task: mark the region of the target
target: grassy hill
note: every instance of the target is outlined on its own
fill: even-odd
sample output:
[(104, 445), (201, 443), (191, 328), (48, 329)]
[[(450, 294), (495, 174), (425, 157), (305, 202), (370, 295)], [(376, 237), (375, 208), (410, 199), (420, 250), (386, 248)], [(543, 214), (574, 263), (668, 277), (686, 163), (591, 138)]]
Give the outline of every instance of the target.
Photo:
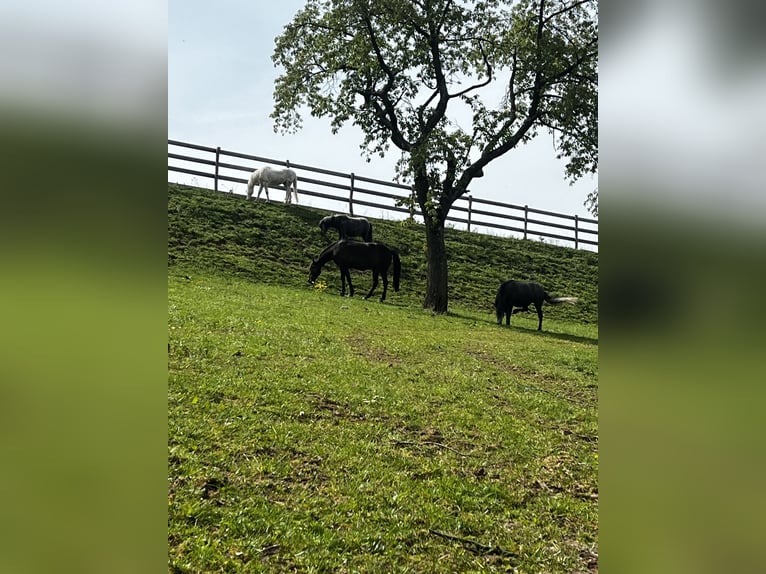
[[(315, 224), (324, 213), (306, 207), (247, 203), (240, 197), (172, 186), (169, 191), (168, 344), (168, 568), (170, 572), (383, 572), (442, 573), (471, 572), (598, 572), (598, 476), (596, 256), (571, 250), (453, 231), (448, 234), (451, 265), (452, 312), (439, 316), (422, 309), (423, 237), (418, 227), (374, 220), (377, 238), (401, 249), (404, 268), (402, 291), (385, 302), (338, 297), (338, 272), (322, 273), (331, 287), (324, 291), (306, 286), (308, 262), (325, 244)], [(522, 268), (557, 294), (575, 294), (586, 302), (563, 313), (547, 305), (544, 332), (536, 332), (536, 316), (515, 315), (512, 329), (499, 328), (490, 314), (496, 283)], [(359, 278), (360, 292), (369, 284), (369, 273)]]
[[(301, 206), (262, 202), (256, 205), (241, 196), (169, 184), (168, 216), (169, 224), (169, 263), (182, 269), (202, 269), (233, 275), (268, 284), (305, 288), (310, 260), (318, 255), (330, 240), (321, 237), (317, 222), (330, 212)], [(598, 323), (598, 254), (538, 242), (496, 237), (448, 229), (446, 239), (449, 261), (449, 286), (450, 308), (483, 311), (492, 315), (494, 297), (499, 283), (508, 279), (539, 281), (552, 296), (576, 296), (581, 299), (577, 306), (544, 306), (544, 316), (588, 323)], [(373, 224), (375, 239), (399, 250), (402, 261), (402, 288), (399, 294), (390, 293), (390, 304), (423, 306), (426, 280), (425, 233), (420, 225), (369, 218)], [(340, 291), (340, 278), (336, 267), (332, 263), (324, 269), (321, 277), (331, 291)], [(368, 271), (355, 282), (359, 292), (365, 293), (371, 284), (371, 275)], [(331, 230), (327, 237), (335, 237), (335, 231)]]

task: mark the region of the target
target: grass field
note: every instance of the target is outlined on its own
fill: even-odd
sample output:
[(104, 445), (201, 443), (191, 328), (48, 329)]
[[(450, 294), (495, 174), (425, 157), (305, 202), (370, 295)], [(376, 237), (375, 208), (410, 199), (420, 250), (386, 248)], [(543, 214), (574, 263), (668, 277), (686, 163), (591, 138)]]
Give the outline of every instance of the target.
[[(261, 204), (257, 219), (247, 214), (251, 206), (234, 197), (177, 189), (169, 197), (169, 523), (169, 570), (179, 572), (584, 572), (597, 570), (598, 506), (597, 369), (598, 335), (594, 287), (565, 294), (585, 297), (585, 305), (558, 315), (547, 305), (543, 333), (537, 332), (535, 315), (514, 315), (512, 329), (497, 327), (485, 301), (451, 307), (451, 313), (440, 317), (423, 310), (412, 292), (419, 268), (409, 263), (400, 294), (391, 292), (387, 303), (338, 297), (336, 272), (326, 274), (327, 289), (307, 287), (305, 254), (324, 245), (292, 220), (323, 216), (305, 208)], [(407, 252), (404, 266), (418, 249), (414, 232), (392, 221), (377, 226)], [(254, 234), (286, 245), (263, 264), (239, 247), (259, 250)], [(582, 264), (569, 289), (593, 272), (577, 253), (560, 257)], [(469, 284), (457, 266), (451, 277), (459, 288)], [(529, 255), (551, 266), (556, 257), (542, 252)], [(369, 286), (369, 274), (358, 278), (360, 292)], [(215, 217), (231, 224), (205, 227)], [(479, 257), (469, 247), (464, 256)]]

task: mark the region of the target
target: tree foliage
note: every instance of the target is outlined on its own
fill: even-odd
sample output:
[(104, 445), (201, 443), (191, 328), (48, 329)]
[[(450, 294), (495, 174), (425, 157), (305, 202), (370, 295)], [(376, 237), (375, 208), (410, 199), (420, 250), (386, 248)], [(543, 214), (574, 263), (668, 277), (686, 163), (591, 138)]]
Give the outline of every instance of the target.
[(398, 176), (413, 180), (416, 199), (424, 215), (432, 220), (432, 229), (426, 224), (430, 259), (445, 258), (433, 279), (444, 290), (444, 303), (430, 306), (446, 312), (446, 257), (437, 238), (452, 205), (489, 163), (545, 130), (554, 135), (558, 156), (566, 159), (565, 174), (571, 181), (597, 170), (597, 0), (520, 0), (512, 3), (493, 0), (309, 0), (276, 40), (273, 62), (284, 70), (275, 83), (273, 117), (277, 131), (292, 132), (300, 128), (304, 112), (320, 117), (330, 117), (333, 133), (350, 121), (365, 134), (361, 146), (367, 157), (386, 154), (392, 145), (402, 153), (397, 166)]
[(584, 204), (587, 209), (594, 217), (598, 217), (598, 188), (596, 188), (589, 193)]

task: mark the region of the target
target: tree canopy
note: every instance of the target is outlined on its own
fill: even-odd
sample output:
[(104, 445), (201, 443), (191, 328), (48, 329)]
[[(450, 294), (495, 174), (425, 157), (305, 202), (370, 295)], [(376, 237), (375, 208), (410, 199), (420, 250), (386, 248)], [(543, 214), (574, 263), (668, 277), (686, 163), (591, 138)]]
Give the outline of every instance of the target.
[(446, 258), (443, 235), (444, 222), (454, 201), (467, 191), (469, 184), (491, 162), (545, 130), (554, 136), (558, 157), (566, 158), (565, 175), (572, 181), (597, 169), (597, 0), (520, 0), (516, 2), (489, 0), (309, 0), (277, 39), (272, 61), (284, 70), (275, 83), (273, 117), (276, 131), (296, 132), (306, 111), (317, 117), (330, 117), (333, 133), (350, 121), (365, 134), (361, 146), (367, 158), (388, 153), (392, 144), (402, 154), (397, 165), (398, 175), (414, 182), (415, 197), (426, 219), (429, 265), (429, 286), (425, 306), (446, 312)]

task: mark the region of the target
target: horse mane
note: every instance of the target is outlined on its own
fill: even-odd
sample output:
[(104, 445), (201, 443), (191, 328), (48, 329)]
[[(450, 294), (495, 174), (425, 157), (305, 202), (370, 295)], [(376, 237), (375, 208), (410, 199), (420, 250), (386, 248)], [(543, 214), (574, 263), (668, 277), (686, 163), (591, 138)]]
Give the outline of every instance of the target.
[(319, 255), (314, 261), (318, 263), (324, 264), (329, 258), (329, 254), (333, 251), (342, 240), (339, 240), (327, 246)]

